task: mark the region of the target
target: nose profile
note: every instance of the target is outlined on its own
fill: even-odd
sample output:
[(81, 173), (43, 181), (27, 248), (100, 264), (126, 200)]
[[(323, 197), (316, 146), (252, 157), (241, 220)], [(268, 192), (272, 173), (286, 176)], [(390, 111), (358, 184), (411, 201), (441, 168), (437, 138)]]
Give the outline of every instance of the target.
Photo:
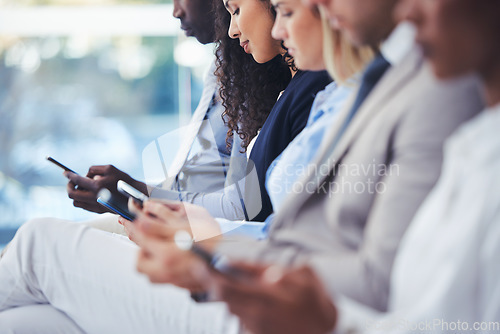
[(183, 17), (184, 15), (184, 11), (180, 5), (179, 0), (174, 0), (173, 3), (173, 11), (172, 15), (176, 18), (179, 19)]
[(284, 40), (287, 36), (286, 37), (286, 32), (284, 28), (282, 22), (281, 17), (282, 16), (278, 15), (275, 20), (275, 22), (272, 29), (272, 37), (277, 40)]
[(239, 37), (241, 33), (239, 30), (239, 28), (236, 21), (233, 16), (231, 17), (230, 26), (228, 32), (229, 37), (233, 39), (239, 38)]

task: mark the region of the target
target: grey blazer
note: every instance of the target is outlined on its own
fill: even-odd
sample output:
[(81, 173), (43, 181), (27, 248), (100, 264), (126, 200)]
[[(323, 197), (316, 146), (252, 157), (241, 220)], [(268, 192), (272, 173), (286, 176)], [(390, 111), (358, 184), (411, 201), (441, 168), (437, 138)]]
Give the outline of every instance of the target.
[[(470, 77), (448, 82), (439, 82), (432, 76), (419, 51), (415, 49), (398, 65), (388, 71), (361, 107), (336, 147), (332, 150), (330, 145), (342, 122), (338, 122), (325, 137), (314, 162), (317, 168), (301, 180), (303, 191), (289, 195), (272, 224), (268, 240), (247, 245), (228, 241), (221, 245), (221, 251), (237, 258), (274, 263), (286, 266), (306, 264), (312, 266), (332, 294), (340, 293), (380, 311), (386, 310), (388, 299), (391, 267), (400, 240), (418, 208), (438, 179), (441, 167), (443, 142), (459, 125), (476, 115), (483, 108), (476, 80)], [(340, 119), (344, 119), (353, 103), (340, 114)]]

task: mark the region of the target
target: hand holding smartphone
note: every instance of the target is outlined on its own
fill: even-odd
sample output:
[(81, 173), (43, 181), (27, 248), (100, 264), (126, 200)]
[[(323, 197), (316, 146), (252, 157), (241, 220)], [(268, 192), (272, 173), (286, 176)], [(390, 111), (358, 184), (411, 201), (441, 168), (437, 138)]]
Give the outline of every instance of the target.
[[(104, 188), (105, 189), (100, 190), (98, 194), (97, 202), (117, 214), (130, 221), (135, 220), (136, 216), (134, 213), (129, 210), (127, 205), (117, 200), (113, 196), (109, 190)], [(132, 199), (142, 208), (144, 201), (149, 200), (147, 196), (122, 180), (119, 180), (117, 184), (117, 188), (119, 192)]]
[[(68, 177), (70, 181), (76, 183), (75, 189), (78, 193), (71, 194), (70, 198), (71, 198), (79, 202), (85, 202), (87, 206), (82, 208), (95, 212), (104, 212), (100, 207), (104, 207), (113, 212), (118, 214), (128, 220), (132, 221), (135, 219), (135, 215), (128, 208), (125, 198), (120, 198), (119, 194), (112, 195), (112, 194), (107, 188), (111, 186), (97, 183), (91, 178), (81, 176), (73, 170), (48, 155), (46, 159), (65, 171), (77, 175)], [(148, 197), (138, 190), (123, 181), (119, 180), (116, 188), (122, 193), (128, 197), (126, 198), (132, 197), (138, 205), (142, 207), (142, 204)], [(68, 194), (74, 190), (72, 189), (68, 190)], [(95, 201), (95, 197), (97, 194), (97, 204)], [(82, 188), (80, 184), (85, 184)], [(74, 179), (78, 179), (78, 182)], [(102, 189), (98, 192), (96, 191)]]

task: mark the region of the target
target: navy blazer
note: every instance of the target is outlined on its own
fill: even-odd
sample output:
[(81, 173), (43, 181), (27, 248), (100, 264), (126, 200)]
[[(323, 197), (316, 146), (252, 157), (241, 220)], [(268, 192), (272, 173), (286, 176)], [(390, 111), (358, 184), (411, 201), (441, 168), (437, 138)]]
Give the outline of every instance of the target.
[(306, 125), (313, 102), (317, 93), (325, 88), (332, 80), (326, 71), (315, 72), (303, 71), (298, 71), (292, 79), (282, 95), (274, 106), (264, 124), (255, 142), (250, 155), (250, 159), (255, 166), (258, 178), (262, 204), (262, 208), (256, 217), (248, 217), (250, 220), (263, 222), (273, 211), (272, 204), (265, 188), (266, 174), (268, 168), (271, 164), (282, 152), (295, 137), (303, 130)]

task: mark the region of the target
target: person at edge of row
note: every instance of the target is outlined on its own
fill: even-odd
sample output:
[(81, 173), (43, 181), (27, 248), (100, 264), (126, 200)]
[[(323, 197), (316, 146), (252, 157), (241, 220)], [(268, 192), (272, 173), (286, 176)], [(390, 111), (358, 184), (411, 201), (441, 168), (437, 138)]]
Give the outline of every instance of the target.
[[(436, 76), (444, 81), (473, 73), (479, 76), (487, 106), (485, 110), (455, 132), (445, 145), (445, 157), (440, 180), (418, 212), (402, 240), (394, 265), (391, 281), (391, 297), (387, 313), (381, 313), (338, 294), (333, 299), (335, 306), (325, 297), (326, 291), (308, 267), (290, 271), (274, 282), (256, 281), (251, 285), (236, 284), (212, 275), (212, 287), (218, 291), (230, 308), (254, 334), (325, 333), (334, 326), (334, 333), (412, 333), (416, 331), (430, 333), (497, 333), (500, 328), (500, 289), (499, 278), (500, 234), (499, 160), (500, 142), (498, 131), (500, 123), (500, 46), (498, 38), (500, 27), (500, 1), (448, 0), (435, 1), (405, 0), (404, 14), (418, 27), (418, 41)], [(333, 22), (344, 23), (347, 30), (348, 21), (337, 20), (339, 13), (334, 0), (312, 0), (328, 7)], [(459, 101), (450, 100), (448, 108), (457, 108)]]
[[(0, 289), (0, 322), (4, 328), (13, 329), (19, 332), (31, 332), (35, 326), (38, 333), (62, 331), (66, 333), (101, 333), (105, 332), (142, 333), (170, 332), (179, 333), (236, 333), (239, 329), (238, 320), (228, 315), (223, 303), (211, 303), (207, 306), (195, 303), (187, 290), (168, 285), (152, 285), (145, 276), (134, 270), (138, 248), (129, 241), (83, 225), (53, 220), (35, 220), (21, 227), (12, 243), (12, 247), (0, 261), (0, 279), (3, 283)], [(239, 28), (248, 40), (247, 50), (257, 57), (270, 48), (269, 43), (259, 42), (266, 36), (271, 37), (272, 24), (274, 20), (269, 2), (258, 0), (245, 0), (245, 17), (257, 17), (264, 21), (249, 25), (243, 30), (243, 23)], [(41, 237), (42, 242), (29, 240), (30, 248), (37, 249), (35, 258), (30, 256), (31, 265), (26, 262), (29, 251), (24, 240)], [(39, 277), (34, 281), (26, 282), (21, 277)], [(302, 77), (308, 77), (310, 72), (302, 72)], [(230, 47), (240, 48), (239, 42)], [(25, 318), (32, 318), (32, 322), (25, 322)], [(310, 99), (311, 92), (304, 95)], [(37, 265), (46, 261), (46, 265)], [(21, 268), (16, 266), (22, 262)]]
[[(318, 153), (312, 163), (316, 168), (296, 182), (304, 187), (304, 191), (290, 194), (282, 204), (282, 210), (276, 214), (268, 232), (268, 238), (260, 241), (240, 239), (236, 241), (218, 238), (199, 243), (219, 256), (245, 262), (247, 270), (250, 263), (261, 263), (284, 267), (310, 266), (332, 296), (340, 294), (380, 311), (388, 309), (390, 278), (394, 258), (401, 239), (416, 212), (437, 181), (441, 170), (444, 142), (460, 125), (474, 117), (483, 107), (476, 78), (468, 76), (445, 82), (441, 82), (435, 79), (411, 37), (407, 37), (409, 47), (396, 54), (390, 46), (406, 28), (392, 14), (399, 0), (334, 0), (338, 5), (338, 18), (347, 22), (345, 32), (356, 45), (368, 45), (376, 51), (381, 44), (381, 51), (365, 71), (356, 97), (339, 113), (339, 119), (325, 136)], [(168, 206), (152, 201), (131, 229), (142, 248), (138, 268), (154, 280), (194, 290), (201, 290), (208, 280), (197, 278), (193, 273), (204, 263), (189, 252), (167, 251), (176, 232), (172, 226), (188, 226), (191, 230), (204, 220), (208, 228), (213, 218), (201, 208), (189, 205), (172, 204)], [(164, 263), (183, 263), (183, 267), (168, 266)], [(273, 4), (287, 3), (291, 0), (273, 0)], [(157, 212), (156, 218), (150, 217), (147, 212)]]
[[(312, 10), (301, 5), (298, 0), (281, 8), (281, 11), (293, 11), (295, 15), (292, 20), (283, 15), (278, 15), (273, 29), (273, 37), (278, 40), (283, 40), (284, 44), (293, 54), (295, 63), (298, 68), (311, 71), (328, 69), (329, 74), (335, 80), (322, 91), (317, 94), (315, 99), (305, 128), (270, 165), (266, 174), (266, 187), (274, 212), (280, 212), (281, 204), (289, 194), (293, 192), (295, 183), (300, 176), (305, 174), (323, 138), (325, 132), (337, 119), (338, 113), (359, 84), (359, 73), (373, 57), (373, 51), (369, 48), (357, 48), (348, 43), (343, 36), (329, 26), (326, 17), (321, 20), (318, 8)], [(215, 218), (220, 225), (221, 233), (226, 237), (242, 235), (256, 239), (265, 239), (274, 214), (266, 218), (265, 225), (257, 222), (233, 221), (221, 218)], [(280, 13), (279, 5), (274, 8)], [(296, 29), (289, 33), (288, 28)], [(315, 28), (311, 29), (313, 19)], [(324, 48), (321, 42), (322, 37)]]
[[(212, 76), (208, 77), (204, 94), (190, 126), (189, 133), (171, 167), (168, 175), (176, 175), (157, 187), (148, 190), (146, 185), (140, 182), (111, 166), (92, 166), (87, 177), (80, 177), (71, 173), (65, 173), (70, 180), (68, 184), (68, 196), (74, 200), (74, 205), (91, 211), (102, 212), (106, 210), (96, 202), (96, 194), (104, 186), (120, 197), (116, 189), (116, 183), (120, 178), (155, 198), (192, 202), (205, 207), (216, 216), (232, 219), (247, 219), (255, 217), (261, 210), (260, 195), (265, 199), (268, 194), (255, 192), (245, 192), (244, 185), (248, 175), (250, 184), (256, 183), (261, 169), (267, 169), (268, 160), (272, 161), (273, 156), (280, 153), (286, 146), (304, 127), (315, 94), (330, 82), (327, 73), (307, 73), (301, 81), (298, 76), (288, 93), (284, 95), (280, 106), (276, 105), (271, 112), (279, 95), (288, 85), (292, 76), (287, 61), (281, 55), (284, 51), (277, 41), (267, 40), (274, 49), (270, 54), (266, 54), (256, 62), (251, 56), (241, 52), (217, 57), (217, 74), (226, 80), (220, 89), (222, 101), (213, 100), (217, 84)], [(190, 17), (190, 26), (198, 25), (200, 33), (213, 32), (214, 19), (210, 1), (199, 5), (176, 1), (174, 5), (174, 15), (185, 21), (181, 24), (189, 31), (188, 18), (190, 12), (198, 14)], [(263, 125), (263, 139), (258, 142), (266, 148), (251, 156), (253, 162), (248, 165), (242, 150), (246, 150), (249, 141)], [(293, 105), (289, 102), (293, 95), (304, 98), (303, 106)], [(110, 219), (92, 221), (90, 226), (99, 227)], [(230, 56), (232, 61), (228, 65), (222, 60), (223, 56)], [(239, 71), (229, 72), (231, 66), (238, 66)], [(273, 118), (285, 122), (278, 127)], [(200, 123), (200, 117), (204, 116), (210, 121)], [(202, 30), (201, 25), (211, 25), (210, 29)], [(111, 227), (117, 226), (115, 216)], [(231, 104), (237, 97), (239, 104)], [(222, 117), (228, 126), (222, 125)], [(208, 110), (206, 104), (212, 100)], [(254, 167), (256, 175), (250, 173)], [(199, 22), (193, 23), (196, 18), (200, 18)], [(253, 80), (244, 80), (250, 76)], [(240, 111), (240, 106), (247, 108)], [(206, 150), (207, 143), (211, 148)], [(209, 39), (205, 36), (204, 43)], [(231, 137), (226, 140), (226, 134)], [(218, 40), (220, 44), (225, 42)]]

